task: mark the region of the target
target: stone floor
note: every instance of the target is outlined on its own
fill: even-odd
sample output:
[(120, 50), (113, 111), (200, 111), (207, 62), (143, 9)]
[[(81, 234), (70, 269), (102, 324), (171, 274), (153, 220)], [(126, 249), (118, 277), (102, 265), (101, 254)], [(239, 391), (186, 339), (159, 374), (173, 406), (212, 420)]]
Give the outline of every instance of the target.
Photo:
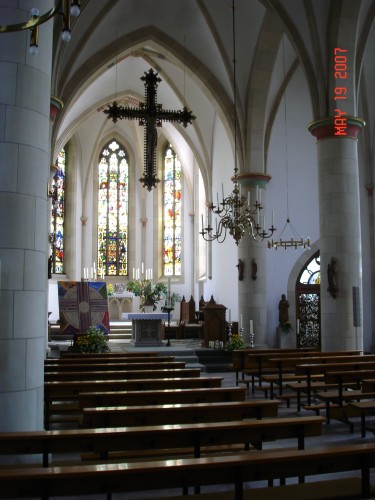
[[(324, 425), (322, 437), (316, 438), (306, 438), (306, 448), (319, 447), (326, 447), (324, 446), (367, 442), (372, 444), (375, 440), (375, 435), (369, 431), (364, 439), (360, 437), (360, 424), (359, 419), (353, 419), (354, 425), (354, 431), (351, 435), (347, 424), (337, 421), (333, 421), (328, 425)], [(153, 498), (167, 498), (170, 496), (178, 496), (182, 495), (180, 490), (167, 490), (160, 493), (146, 492), (142, 492), (130, 494), (114, 494), (111, 500), (135, 500)], [(172, 352), (175, 350), (188, 352), (192, 349), (200, 347), (199, 342), (195, 341), (181, 342), (173, 342), (171, 347), (162, 346), (155, 350)], [(303, 410), (299, 414), (296, 410), (296, 406), (292, 404), (289, 409), (284, 402), (279, 411), (279, 416), (286, 416), (311, 415), (314, 413)], [(211, 372), (206, 376), (222, 376), (224, 386), (233, 386), (236, 384), (234, 372)], [(264, 449), (295, 447), (295, 440), (293, 443), (286, 440), (264, 443)], [(103, 499), (104, 495), (88, 495), (77, 497), (54, 497), (50, 500), (63, 500), (63, 498), (87, 500), (96, 500)], [(124, 342), (111, 345), (111, 350), (125, 350), (136, 349), (141, 351), (145, 348), (134, 348), (128, 343)], [(231, 489), (226, 486), (209, 487), (209, 492), (220, 491)], [(249, 392), (248, 398), (263, 398), (264, 394), (260, 391), (256, 391), (254, 395)], [(250, 489), (255, 487), (264, 486), (264, 483), (259, 482), (246, 485)], [(306, 482), (311, 481), (315, 481), (319, 478), (316, 477), (312, 478), (306, 478)], [(287, 484), (291, 484), (297, 482), (294, 480), (288, 480)], [(269, 492), (269, 498), (272, 499), (272, 490), (270, 487)], [(332, 475), (332, 478), (337, 477), (346, 477), (343, 475)], [(372, 483), (375, 485), (375, 473)], [(328, 480), (328, 475), (323, 477)], [(351, 476), (356, 476), (354, 472)], [(206, 491), (202, 488), (202, 492)]]

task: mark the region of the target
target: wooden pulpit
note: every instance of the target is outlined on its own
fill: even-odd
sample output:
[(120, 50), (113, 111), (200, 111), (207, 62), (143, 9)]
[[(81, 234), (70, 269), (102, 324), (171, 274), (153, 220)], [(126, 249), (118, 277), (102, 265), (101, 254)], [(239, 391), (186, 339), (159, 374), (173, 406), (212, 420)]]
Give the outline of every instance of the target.
[(216, 303), (212, 296), (209, 302), (205, 306), (202, 310), (204, 315), (204, 347), (209, 347), (210, 343), (217, 341), (222, 342), (222, 346), (224, 347), (227, 341), (227, 337), (225, 315), (227, 308), (223, 305)]

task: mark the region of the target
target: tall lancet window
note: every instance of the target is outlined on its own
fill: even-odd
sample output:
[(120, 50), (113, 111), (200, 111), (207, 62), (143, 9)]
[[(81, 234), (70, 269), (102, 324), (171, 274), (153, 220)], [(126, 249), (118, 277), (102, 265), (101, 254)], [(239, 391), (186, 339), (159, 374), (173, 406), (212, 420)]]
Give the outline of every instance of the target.
[(64, 274), (64, 226), (65, 204), (65, 179), (66, 153), (64, 147), (60, 152), (57, 159), (57, 170), (52, 180), (51, 189), (52, 210), (51, 211), (50, 238), (51, 247), (50, 260), (50, 272), (56, 274)]
[(99, 181), (98, 196), (98, 276), (123, 276), (128, 274), (128, 193), (128, 179), (129, 169), (126, 150), (117, 141), (113, 140), (102, 149), (99, 157), (98, 174)]
[(163, 189), (163, 254), (164, 258), (163, 263), (163, 274), (166, 276), (181, 276), (182, 241), (182, 169), (180, 161), (171, 146), (165, 149), (164, 158)]

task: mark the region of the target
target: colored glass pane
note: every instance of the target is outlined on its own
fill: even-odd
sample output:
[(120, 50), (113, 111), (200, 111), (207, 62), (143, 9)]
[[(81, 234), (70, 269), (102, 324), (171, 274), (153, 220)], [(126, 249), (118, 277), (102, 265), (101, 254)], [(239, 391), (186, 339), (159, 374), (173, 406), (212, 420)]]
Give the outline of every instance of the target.
[(98, 171), (99, 186), (98, 191), (98, 275), (121, 276), (128, 274), (127, 263), (128, 227), (128, 164), (124, 148), (118, 142), (113, 140), (103, 148), (99, 158)]
[(64, 227), (65, 205), (65, 185), (66, 155), (64, 147), (60, 152), (57, 159), (57, 169), (51, 184), (51, 195), (52, 205), (50, 231), (51, 253), (50, 255), (52, 259), (51, 268), (51, 272), (55, 274), (64, 274)]
[(182, 271), (181, 263), (182, 255), (181, 235), (182, 233), (182, 188), (181, 179), (182, 169), (181, 164), (177, 156), (171, 147), (167, 147), (164, 157), (164, 171), (163, 182), (164, 186), (163, 193), (163, 254), (164, 258), (163, 263), (164, 271), (164, 275), (169, 276), (180, 276)]

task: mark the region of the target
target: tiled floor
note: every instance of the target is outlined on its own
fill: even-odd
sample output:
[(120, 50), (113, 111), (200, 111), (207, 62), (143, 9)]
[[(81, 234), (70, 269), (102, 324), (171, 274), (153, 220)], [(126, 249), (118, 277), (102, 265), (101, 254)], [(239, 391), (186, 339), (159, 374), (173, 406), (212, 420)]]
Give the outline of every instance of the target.
[[(306, 438), (306, 448), (345, 444), (369, 442), (374, 443), (375, 437), (373, 433), (367, 432), (366, 438), (361, 438), (360, 433), (360, 426), (359, 419), (353, 419), (354, 425), (354, 431), (351, 435), (347, 424), (333, 420), (330, 425), (324, 425), (322, 437), (316, 438)], [(153, 492), (140, 492), (129, 494), (114, 494), (111, 500), (134, 500), (160, 497), (160, 495)], [(296, 410), (296, 406), (292, 404), (291, 408), (287, 408), (285, 403), (280, 407), (279, 416), (286, 416), (311, 415), (314, 413), (303, 410), (299, 414)], [(235, 386), (235, 372), (225, 372), (215, 373), (209, 372), (207, 376), (219, 376), (223, 377), (223, 386)], [(295, 441), (281, 440), (283, 441), (270, 442), (264, 444), (264, 449), (275, 449), (279, 447), (295, 447)], [(63, 498), (87, 500), (98, 500), (106, 497), (102, 495), (71, 497), (54, 497), (53, 500), (63, 500)], [(163, 498), (168, 498), (168, 496), (182, 496), (181, 491), (171, 490), (162, 492)], [(264, 398), (263, 392), (258, 391), (254, 394), (248, 393), (248, 398)], [(223, 491), (231, 488), (218, 486), (217, 488), (210, 488), (210, 491)], [(113, 350), (119, 350), (128, 349), (130, 345), (117, 345)], [(189, 349), (193, 346), (189, 342), (189, 346), (178, 345), (178, 349)], [(265, 485), (264, 483), (248, 484), (249, 488)], [(272, 499), (272, 488), (269, 491), (269, 498)], [(295, 483), (297, 480), (291, 480), (287, 483)], [(318, 478), (306, 479), (306, 481), (315, 480)], [(375, 475), (373, 482), (375, 485)], [(344, 477), (339, 475), (338, 477)]]

